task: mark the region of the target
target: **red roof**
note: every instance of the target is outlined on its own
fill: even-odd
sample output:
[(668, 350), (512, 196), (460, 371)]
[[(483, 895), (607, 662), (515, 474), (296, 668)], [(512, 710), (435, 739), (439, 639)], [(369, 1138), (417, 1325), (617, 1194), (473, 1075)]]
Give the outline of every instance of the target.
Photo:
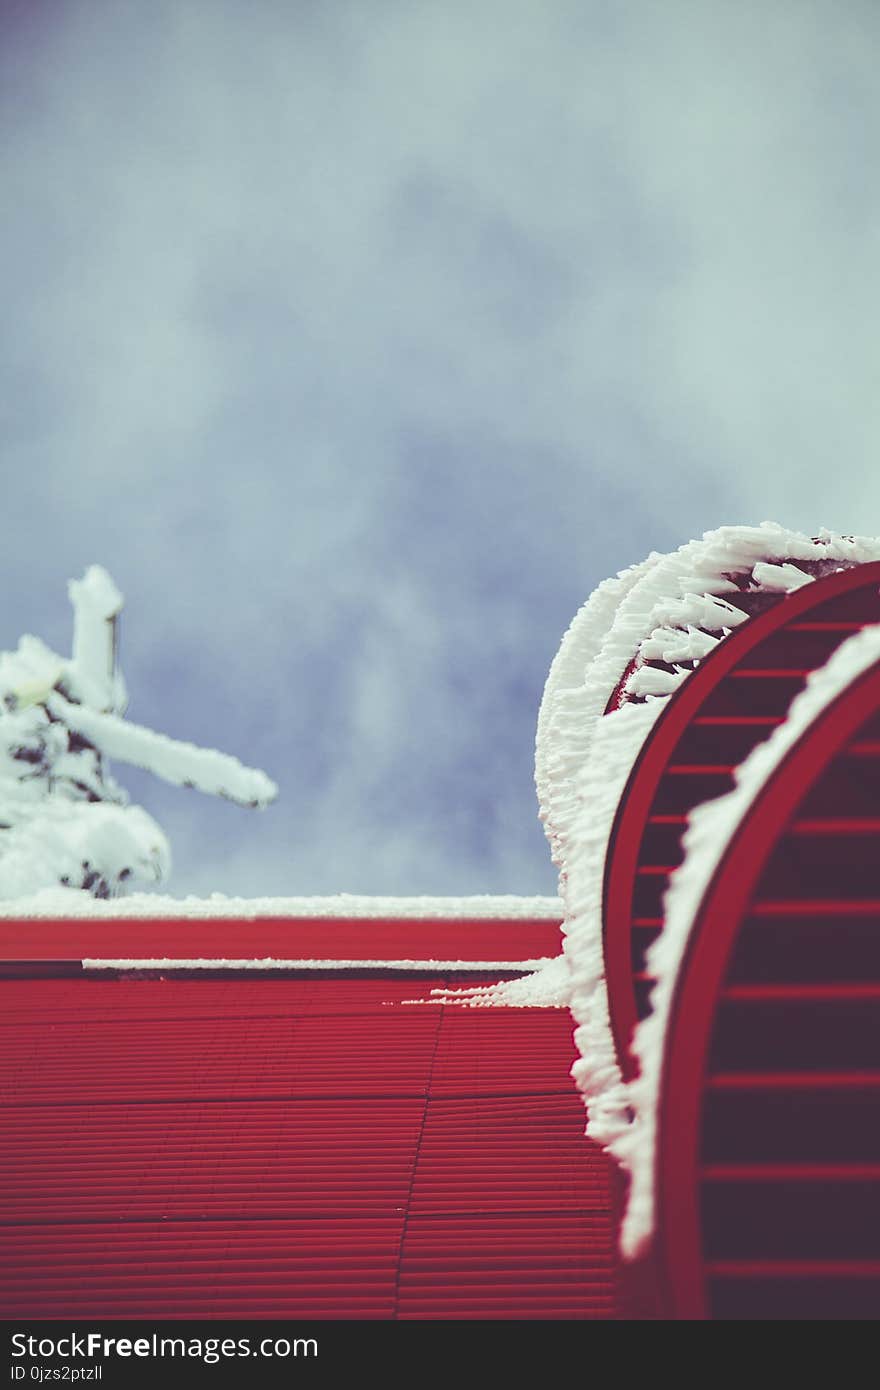
[(559, 928), (548, 922), (303, 922), (275, 921), (34, 921), (0, 926), (2, 955), (43, 961), (41, 979), (26, 966), (2, 983), (6, 1048), (2, 1158), (3, 1302), (5, 1316), (590, 1318), (612, 1316), (615, 1304), (610, 1181), (606, 1159), (583, 1135), (584, 1113), (567, 1073), (574, 1055), (567, 1010), (471, 1008), (429, 1001), (431, 988), (472, 983), (487, 976), (391, 972), (251, 975), (69, 975), (70, 963), (89, 956), (261, 957), (526, 959), (556, 951)]

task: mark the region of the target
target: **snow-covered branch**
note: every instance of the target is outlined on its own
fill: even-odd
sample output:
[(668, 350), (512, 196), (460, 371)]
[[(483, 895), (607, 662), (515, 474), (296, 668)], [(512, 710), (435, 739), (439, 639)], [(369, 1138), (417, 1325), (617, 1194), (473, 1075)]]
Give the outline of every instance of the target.
[(128, 796), (109, 774), (107, 760), (113, 759), (142, 768), (173, 784), (191, 786), (246, 806), (264, 808), (277, 796), (277, 787), (264, 772), (244, 766), (236, 757), (169, 738), (123, 719), (127, 691), (117, 664), (117, 623), (123, 600), (107, 571), (91, 565), (81, 580), (69, 582), (68, 591), (74, 610), (73, 656), (63, 659), (34, 636), (23, 636), (15, 652), (0, 652), (0, 900), (62, 885), (105, 898), (120, 895), (141, 880), (154, 885), (169, 873), (170, 847), (161, 829), (144, 810), (128, 806)]
[(170, 738), (115, 716), (72, 703), (56, 691), (47, 698), (46, 705), (51, 715), (86, 739), (102, 754), (145, 770), (172, 784), (190, 787), (251, 807), (264, 807), (276, 799), (278, 788), (265, 773), (245, 766), (236, 757)]

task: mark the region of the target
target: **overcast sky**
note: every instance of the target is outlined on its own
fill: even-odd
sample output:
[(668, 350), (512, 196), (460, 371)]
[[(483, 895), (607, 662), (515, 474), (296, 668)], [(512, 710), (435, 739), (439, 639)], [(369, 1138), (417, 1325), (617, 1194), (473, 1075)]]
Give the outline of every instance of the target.
[(880, 534), (878, 426), (880, 10), (872, 0), (615, 0), (0, 0), (0, 241), (4, 279), (0, 333), (2, 468), (0, 648), (30, 630), (65, 652), (71, 639), (65, 581), (100, 562), (126, 595), (121, 644), (132, 718), (263, 766), (282, 788), (275, 807), (255, 814), (117, 768), (119, 778), (168, 831), (176, 857), (172, 893), (552, 893), (556, 882), (538, 820), (532, 780), (535, 718), (549, 664), (574, 611), (606, 574), (723, 523), (775, 521)]

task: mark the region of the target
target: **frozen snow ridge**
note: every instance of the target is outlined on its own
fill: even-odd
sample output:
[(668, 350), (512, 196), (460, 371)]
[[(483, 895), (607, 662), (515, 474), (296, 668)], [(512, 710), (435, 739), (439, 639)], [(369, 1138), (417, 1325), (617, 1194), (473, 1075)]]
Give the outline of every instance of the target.
[[(768, 522), (756, 527), (723, 527), (667, 556), (656, 554), (600, 586), (569, 627), (550, 671), (539, 716), (536, 746), (536, 781), (541, 815), (560, 874), (560, 893), (565, 907), (563, 949), (568, 968), (570, 1005), (576, 1026), (575, 1037), (580, 1056), (571, 1070), (588, 1106), (588, 1134), (602, 1143), (624, 1149), (632, 1125), (631, 1102), (619, 1070), (609, 1019), (602, 945), (603, 876), (608, 843), (620, 801), (640, 751), (667, 699), (720, 641), (747, 618), (729, 599), (737, 593), (788, 592), (835, 570), (880, 559), (880, 541), (866, 538), (837, 536), (823, 530), (815, 539)], [(506, 985), (495, 991), (502, 1003)]]

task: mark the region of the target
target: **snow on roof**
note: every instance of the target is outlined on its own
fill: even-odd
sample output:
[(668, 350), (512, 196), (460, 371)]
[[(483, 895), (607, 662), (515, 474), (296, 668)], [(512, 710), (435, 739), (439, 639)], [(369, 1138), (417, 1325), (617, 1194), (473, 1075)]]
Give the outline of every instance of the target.
[(145, 893), (109, 900), (96, 900), (84, 891), (58, 887), (0, 903), (0, 918), (23, 919), (57, 918), (127, 919), (285, 918), (455, 920), (506, 919), (562, 921), (562, 903), (555, 897), (500, 895), (398, 897), (355, 895), (342, 893), (331, 896), (242, 898), (213, 894), (205, 898), (190, 896), (181, 898)]
[(654, 1155), (657, 1111), (666, 1033), (672, 1000), (690, 932), (707, 889), (733, 835), (776, 768), (820, 713), (861, 674), (880, 661), (880, 625), (867, 627), (840, 646), (825, 666), (810, 674), (805, 689), (794, 699), (785, 723), (777, 727), (769, 739), (756, 747), (735, 773), (734, 790), (693, 810), (684, 838), (685, 860), (672, 876), (664, 904), (664, 928), (648, 952), (648, 970), (657, 979), (651, 994), (652, 1012), (636, 1029), (633, 1049), (640, 1062), (641, 1073), (626, 1089), (626, 1100), (636, 1116), (632, 1125), (613, 1140), (611, 1149), (631, 1175), (630, 1195), (621, 1235), (623, 1254), (635, 1258), (645, 1247), (654, 1227)]
[(564, 956), (543, 959), (535, 965), (534, 971), (517, 979), (488, 986), (453, 988), (432, 991), (432, 995), (443, 1001), (477, 1007), (565, 1008), (570, 1006), (571, 989), (568, 968)]
[[(159, 958), (83, 958), (81, 964), (85, 970), (142, 971), (178, 972), (182, 970), (240, 971), (245, 970), (277, 971), (288, 970), (331, 971), (369, 970), (409, 972), (466, 972), (511, 971), (534, 972), (549, 962), (546, 958), (515, 960), (440, 960), (429, 958), (383, 959), (253, 958), (197, 958), (187, 959), (163, 957)], [(454, 994), (456, 991), (432, 991), (438, 995)], [(443, 1002), (439, 999), (425, 1002)]]

